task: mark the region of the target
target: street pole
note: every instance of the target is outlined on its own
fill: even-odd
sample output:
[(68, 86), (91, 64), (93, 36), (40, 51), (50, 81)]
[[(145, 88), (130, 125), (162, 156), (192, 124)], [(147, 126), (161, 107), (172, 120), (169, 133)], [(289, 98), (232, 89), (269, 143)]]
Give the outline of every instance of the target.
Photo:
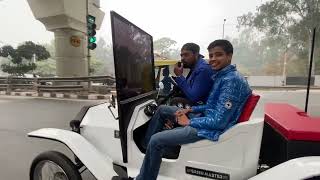
[[(90, 63), (91, 59), (90, 50), (88, 46), (89, 36), (88, 37), (88, 32), (86, 33), (87, 39), (87, 53), (88, 69), (88, 76), (90, 76)], [(87, 19), (89, 14), (88, 11), (88, 0), (86, 0), (86, 18), (85, 16), (86, 20), (86, 27), (87, 25), (86, 29), (88, 29), (88, 21)], [(92, 91), (91, 90), (91, 82), (89, 79), (88, 84), (88, 92)]]
[(37, 54), (33, 53), (33, 63), (36, 63), (36, 55)]
[(286, 86), (286, 71), (287, 57), (288, 48), (286, 46), (285, 54), (284, 55), (283, 70), (283, 84), (281, 85)]
[(226, 20), (227, 19), (224, 19), (223, 26), (223, 30), (222, 39), (224, 39), (225, 24)]

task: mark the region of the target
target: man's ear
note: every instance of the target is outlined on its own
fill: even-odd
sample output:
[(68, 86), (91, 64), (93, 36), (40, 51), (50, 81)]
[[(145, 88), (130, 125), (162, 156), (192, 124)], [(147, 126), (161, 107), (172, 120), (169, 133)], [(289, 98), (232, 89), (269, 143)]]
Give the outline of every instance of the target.
[(231, 64), (233, 54), (231, 53), (229, 54), (227, 54), (228, 60)]
[(197, 61), (199, 56), (199, 54), (197, 53), (192, 54), (194, 55), (194, 61)]

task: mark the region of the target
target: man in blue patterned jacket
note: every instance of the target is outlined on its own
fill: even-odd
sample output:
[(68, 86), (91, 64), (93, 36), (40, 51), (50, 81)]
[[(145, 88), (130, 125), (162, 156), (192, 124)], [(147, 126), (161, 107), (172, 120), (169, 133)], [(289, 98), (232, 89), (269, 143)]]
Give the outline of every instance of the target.
[[(233, 48), (231, 43), (226, 40), (217, 40), (208, 45), (209, 57), (209, 63), (215, 71), (214, 75), (211, 77), (214, 79), (214, 83), (207, 101), (205, 105), (194, 106), (190, 109), (173, 109), (167, 106), (161, 106), (157, 111), (151, 120), (150, 124), (147, 131), (146, 137), (148, 144), (144, 161), (139, 174), (136, 178), (138, 180), (156, 180), (159, 172), (162, 156), (166, 149), (176, 146), (195, 142), (204, 139), (208, 139), (213, 141), (217, 141), (220, 135), (233, 125), (235, 125), (241, 113), (247, 99), (251, 94), (251, 90), (245, 79), (241, 76), (234, 65), (231, 65), (231, 61), (233, 53)], [(177, 123), (181, 126), (179, 127), (171, 129), (173, 123)], [(169, 130), (163, 130), (164, 126), (169, 127)], [(201, 116), (194, 116), (194, 114), (201, 114)], [(168, 123), (168, 118), (172, 123)]]

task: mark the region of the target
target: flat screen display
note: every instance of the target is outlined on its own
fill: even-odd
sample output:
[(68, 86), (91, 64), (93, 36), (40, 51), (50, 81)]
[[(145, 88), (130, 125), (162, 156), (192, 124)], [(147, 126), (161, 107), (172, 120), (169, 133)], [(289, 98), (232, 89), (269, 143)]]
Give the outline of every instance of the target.
[(117, 94), (117, 98), (119, 102), (148, 93), (155, 91), (154, 61), (153, 52), (153, 40), (152, 36), (147, 33), (127, 20), (116, 13), (112, 11), (111, 14), (112, 34), (113, 42), (113, 47), (115, 70), (116, 80)]

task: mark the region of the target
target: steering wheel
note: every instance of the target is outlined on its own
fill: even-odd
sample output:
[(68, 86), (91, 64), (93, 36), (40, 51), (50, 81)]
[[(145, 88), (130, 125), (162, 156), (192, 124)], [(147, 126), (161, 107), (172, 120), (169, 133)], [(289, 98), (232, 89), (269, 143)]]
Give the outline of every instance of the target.
[(191, 108), (191, 107), (193, 103), (189, 100), (187, 98), (181, 97), (174, 97), (170, 100), (170, 104), (168, 105), (174, 106), (178, 106), (176, 107), (187, 109), (187, 108)]

